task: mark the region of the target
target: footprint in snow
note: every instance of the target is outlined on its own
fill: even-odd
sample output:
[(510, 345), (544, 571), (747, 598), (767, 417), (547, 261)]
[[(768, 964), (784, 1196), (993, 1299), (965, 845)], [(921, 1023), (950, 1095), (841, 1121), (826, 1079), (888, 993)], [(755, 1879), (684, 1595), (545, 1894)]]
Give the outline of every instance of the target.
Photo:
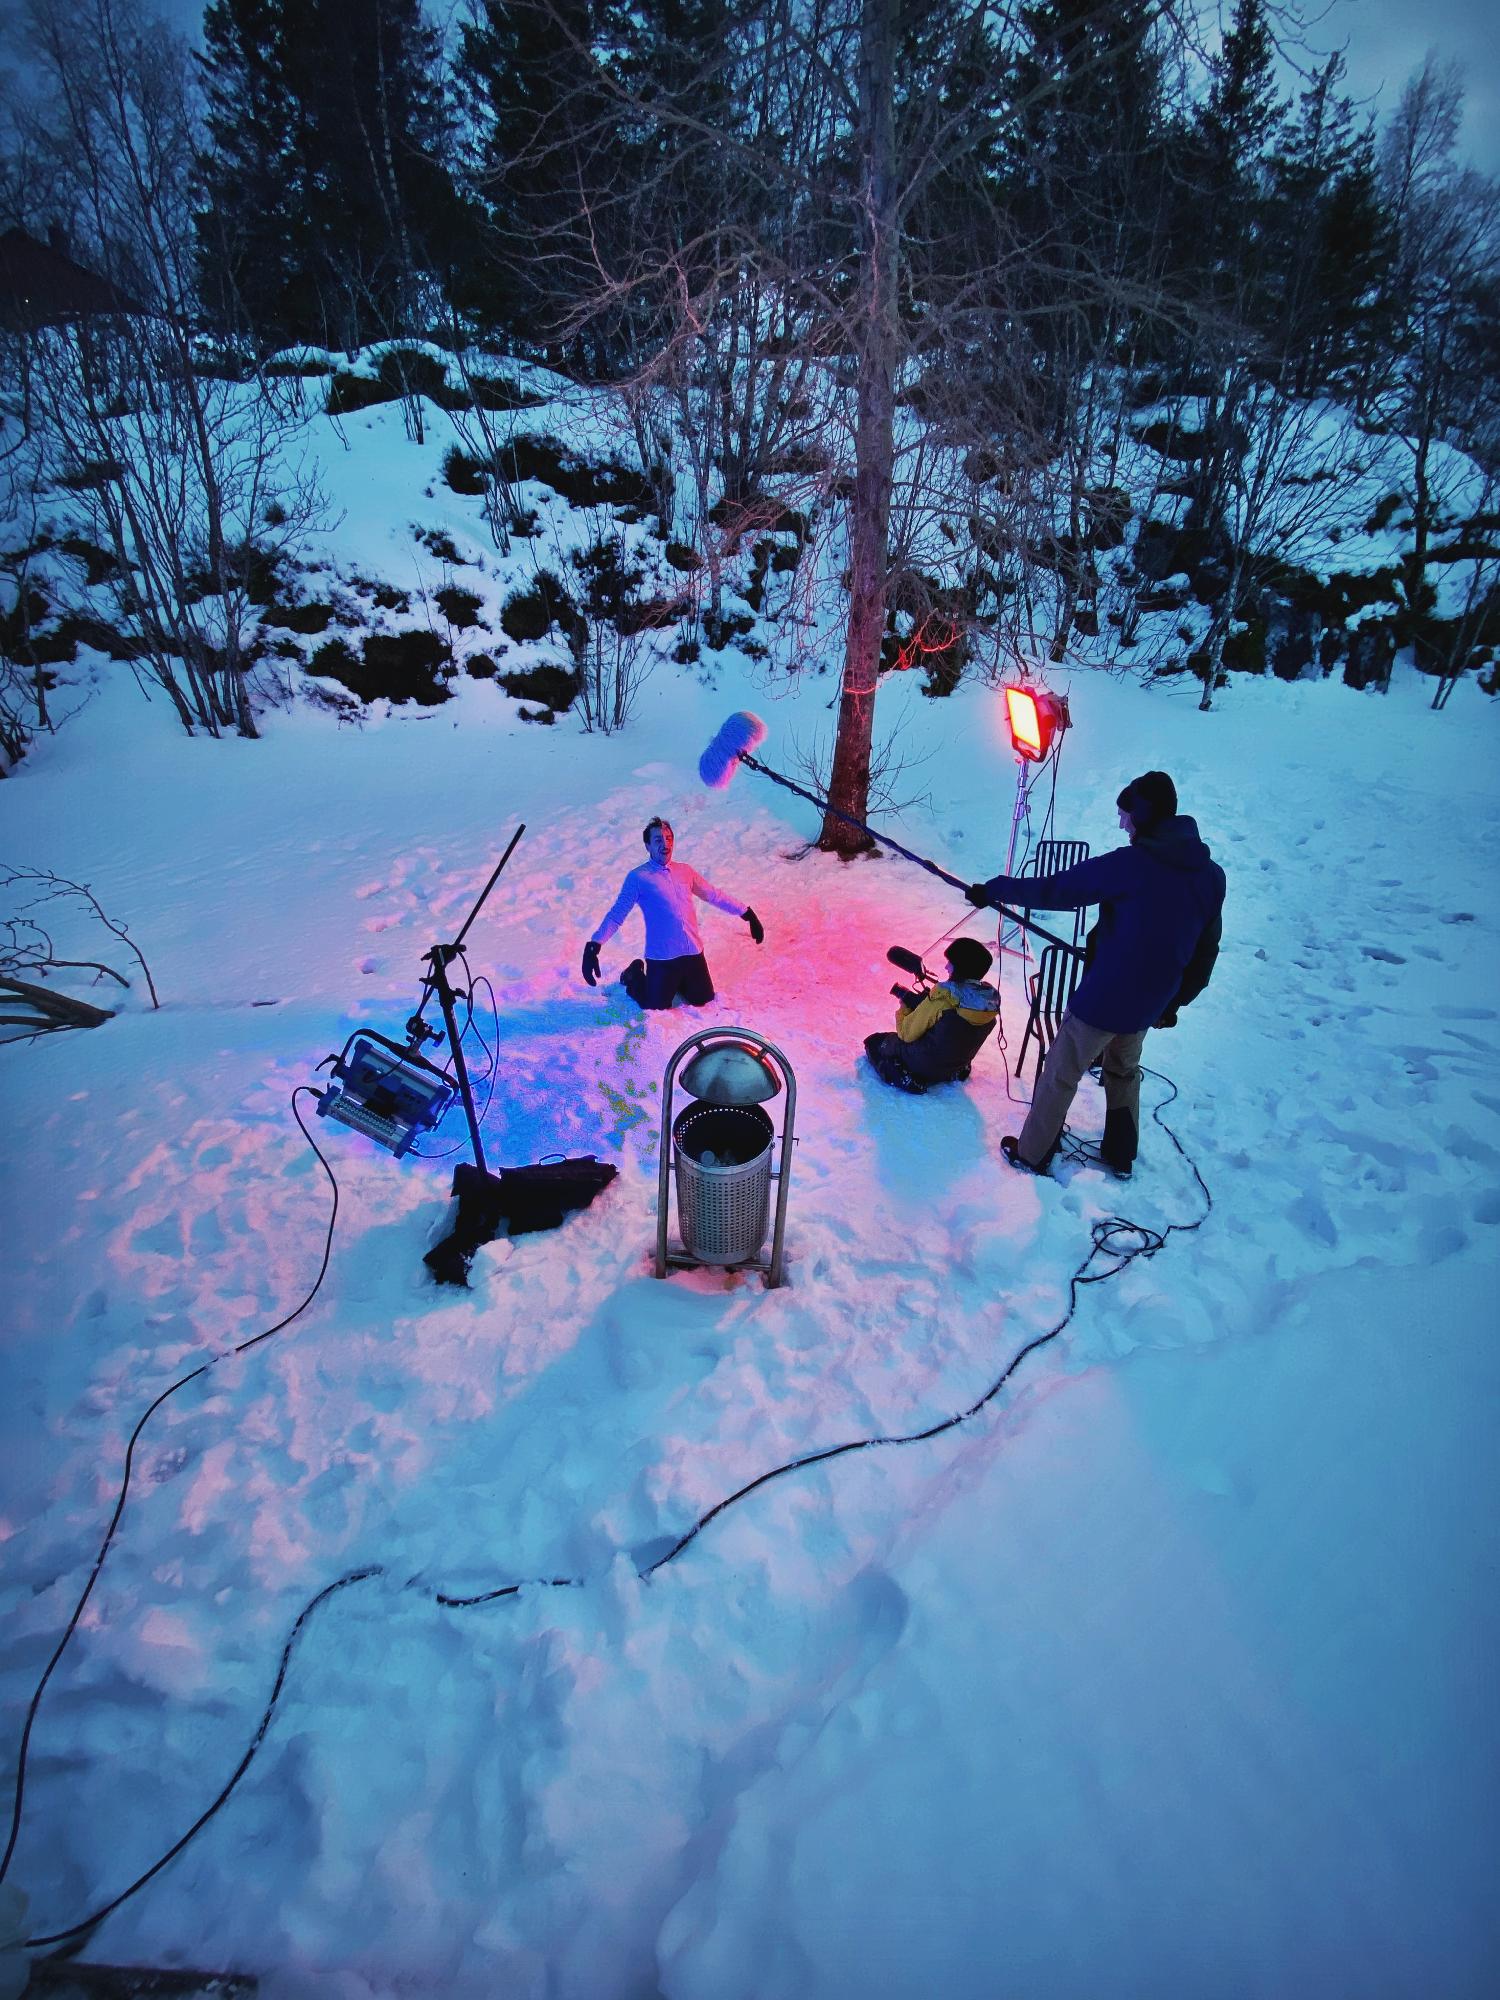
[(1288, 1217), (1310, 1237), (1331, 1248), (1338, 1240), (1338, 1231), (1326, 1207), (1315, 1195), (1308, 1193), (1295, 1200), (1288, 1209)]
[(1373, 960), (1396, 965), (1401, 965), (1407, 962), (1403, 956), (1380, 946), (1367, 945), (1361, 948), (1365, 956)]

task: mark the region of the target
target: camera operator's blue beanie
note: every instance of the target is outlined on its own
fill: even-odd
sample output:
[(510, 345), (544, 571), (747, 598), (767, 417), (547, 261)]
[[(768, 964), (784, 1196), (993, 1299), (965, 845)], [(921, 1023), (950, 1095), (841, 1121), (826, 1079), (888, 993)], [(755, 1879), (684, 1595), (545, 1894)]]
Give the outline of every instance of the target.
[(1135, 832), (1139, 834), (1149, 833), (1163, 822), (1177, 816), (1178, 804), (1175, 786), (1169, 775), (1161, 771), (1149, 771), (1131, 781), (1118, 795), (1117, 807), (1129, 815)]

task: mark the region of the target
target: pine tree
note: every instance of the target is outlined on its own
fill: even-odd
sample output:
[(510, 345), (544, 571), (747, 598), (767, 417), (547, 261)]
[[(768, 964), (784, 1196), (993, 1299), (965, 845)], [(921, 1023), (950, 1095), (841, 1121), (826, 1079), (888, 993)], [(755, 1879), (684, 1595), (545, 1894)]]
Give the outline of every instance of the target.
[(608, 102), (594, 86), (595, 22), (590, 0), (560, 0), (557, 5), (478, 0), (461, 28), (455, 80), (468, 124), (468, 175), (484, 223), (463, 286), (463, 300), (480, 318), (521, 344), (562, 358), (562, 335), (578, 300), (598, 285), (601, 238), (609, 239), (619, 181), (610, 163)]
[(1390, 304), (1388, 285), (1394, 251), (1394, 230), (1380, 192), (1372, 131), (1356, 129), (1353, 108), (1337, 88), (1343, 73), (1343, 57), (1333, 56), (1303, 93), (1298, 112), (1271, 158), (1268, 215), (1269, 260), (1267, 333), (1289, 388), (1302, 395), (1346, 385), (1367, 372), (1376, 345), (1390, 338)]
[(420, 328), (433, 286), (444, 283), (462, 246), (464, 216), (446, 164), (452, 130), (438, 65), (439, 38), (423, 19), (419, 0), (215, 0), (205, 15), (205, 71), (211, 107), (199, 231), (206, 292), (223, 312), (245, 324), (264, 345), (297, 339), (332, 340), (349, 347), (374, 337)]
[(1237, 0), (1233, 22), (1211, 64), (1210, 86), (1185, 145), (1186, 175), (1178, 219), (1178, 266), (1183, 277), (1207, 309), (1247, 322), (1265, 324), (1266, 215), (1270, 156), (1285, 113), (1274, 83), (1274, 45), (1262, 0)]
[(298, 299), (298, 280), (312, 260), (305, 210), (296, 197), (301, 179), (294, 141), (297, 120), (284, 57), (284, 0), (212, 0), (204, 14), (201, 70), (206, 96), (209, 145), (200, 167), (200, 203), (196, 217), (201, 285), (207, 307), (227, 329), (260, 331), (271, 344), (280, 344), (311, 324), (308, 298)]

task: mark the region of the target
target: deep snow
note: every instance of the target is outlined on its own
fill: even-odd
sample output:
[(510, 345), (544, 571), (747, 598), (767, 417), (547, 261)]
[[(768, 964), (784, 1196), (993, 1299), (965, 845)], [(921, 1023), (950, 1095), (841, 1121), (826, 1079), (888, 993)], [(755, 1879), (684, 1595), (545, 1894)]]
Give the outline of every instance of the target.
[[(95, 1556), (136, 1416), (172, 1379), (279, 1318), (316, 1274), (329, 1192), (288, 1101), (356, 1023), (400, 1033), (428, 945), (458, 925), (518, 821), (528, 830), (469, 943), (500, 1004), (500, 1063), (486, 1140), (503, 1163), (594, 1150), (621, 1164), (614, 1187), (559, 1231), (486, 1248), (467, 1294), (433, 1288), (419, 1260), (444, 1223), (448, 1162), (397, 1162), (327, 1121), (313, 1126), (343, 1191), (328, 1282), (294, 1326), (171, 1399), (146, 1431), (119, 1540), (40, 1713), (15, 1868), (35, 1936), (76, 1921), (151, 1864), (218, 1792), (253, 1734), (298, 1611), (338, 1575), (379, 1564), (310, 1619), (260, 1753), (228, 1804), (176, 1862), (99, 1930), (90, 1957), (254, 1969), (268, 1995), (842, 2000), (843, 1995), (1483, 1995), (1496, 1986), (1493, 1654), (1497, 1036), (1495, 711), (1468, 686), (1437, 716), (1414, 678), (1382, 696), (1238, 680), (1210, 716), (1190, 691), (1075, 676), (1056, 831), (1113, 845), (1115, 790), (1140, 768), (1165, 765), (1229, 876), (1225, 951), (1210, 991), (1145, 1053), (1182, 1093), (1165, 1114), (1214, 1197), (1203, 1226), (1081, 1295), (1075, 1318), (973, 1423), (926, 1444), (861, 1453), (775, 1483), (723, 1516), (649, 1583), (636, 1571), (724, 1495), (787, 1458), (853, 1437), (914, 1429), (970, 1405), (1027, 1341), (1058, 1323), (1096, 1221), (1116, 1213), (1157, 1231), (1205, 1214), (1189, 1167), (1153, 1126), (1128, 1188), (1081, 1167), (1039, 1184), (1000, 1161), (1025, 1093), (989, 1052), (970, 1089), (899, 1099), (855, 1060), (863, 1034), (890, 1021), (885, 947), (978, 927), (943, 887), (905, 864), (802, 854), (815, 815), (745, 772), (720, 796), (697, 786), (696, 754), (733, 707), (765, 713), (769, 764), (824, 718), (832, 680), (768, 681), (731, 653), (714, 688), (663, 666), (623, 736), (529, 727), (492, 684), (354, 729), (301, 707), (269, 718), (265, 742), (186, 742), (119, 677), (0, 789), (0, 855), (86, 879), (148, 954), (165, 1006), (0, 1054), (6, 1104), (3, 1755)], [(785, 1291), (714, 1273), (650, 1277), (660, 1079), (672, 1048), (705, 1019), (745, 1022), (787, 1050), (800, 1085)], [(659, 809), (675, 821), (679, 854), (762, 913), (768, 944), (705, 912), (718, 1006), (649, 1020), (578, 977), (578, 955)], [(891, 829), (962, 876), (1001, 865), (1013, 778), (992, 693), (923, 701), (908, 680), (884, 688), (880, 714), (929, 750), (932, 799)], [(430, 1598), (561, 1575), (582, 1581), (456, 1612)], [(1024, 1019), (1014, 962), (1004, 990), (1012, 1051)], [(603, 954), (611, 975), (640, 947), (628, 927)]]

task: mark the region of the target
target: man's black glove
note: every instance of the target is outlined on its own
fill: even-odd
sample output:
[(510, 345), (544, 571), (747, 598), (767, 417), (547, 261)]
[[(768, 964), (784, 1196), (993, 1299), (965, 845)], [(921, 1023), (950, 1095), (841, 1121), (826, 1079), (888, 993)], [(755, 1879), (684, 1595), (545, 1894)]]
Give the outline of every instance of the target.
[(584, 947), (582, 961), (582, 975), (586, 983), (591, 987), (597, 983), (600, 971), (599, 962), (600, 946), (598, 942), (591, 940)]
[(974, 906), (980, 908), (991, 906), (992, 900), (988, 887), (983, 883), (976, 882), (969, 885), (965, 891), (966, 899)]
[(1178, 1008), (1173, 1004), (1167, 1008), (1155, 1024), (1158, 1029), (1174, 1028), (1178, 1023)]
[(744, 919), (747, 923), (753, 940), (757, 945), (763, 944), (765, 934), (763, 925), (752, 908), (747, 907), (743, 913)]

